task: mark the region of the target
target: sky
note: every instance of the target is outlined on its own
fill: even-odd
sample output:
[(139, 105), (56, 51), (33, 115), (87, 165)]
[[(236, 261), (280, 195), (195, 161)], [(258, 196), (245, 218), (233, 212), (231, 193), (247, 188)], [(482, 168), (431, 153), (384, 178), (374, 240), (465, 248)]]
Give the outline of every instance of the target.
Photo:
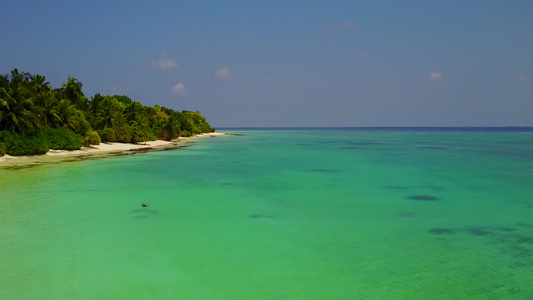
[(7, 74), (14, 68), (34, 74), (43, 74), (55, 89), (72, 76), (82, 81), (84, 94), (89, 98), (96, 94), (125, 95), (148, 106), (156, 104), (177, 110), (200, 111), (213, 127), (290, 127), (443, 126), (533, 126), (533, 0), (452, 0), (290, 1), (96, 1), (34, 1), (2, 0), (0, 23), (0, 74)]

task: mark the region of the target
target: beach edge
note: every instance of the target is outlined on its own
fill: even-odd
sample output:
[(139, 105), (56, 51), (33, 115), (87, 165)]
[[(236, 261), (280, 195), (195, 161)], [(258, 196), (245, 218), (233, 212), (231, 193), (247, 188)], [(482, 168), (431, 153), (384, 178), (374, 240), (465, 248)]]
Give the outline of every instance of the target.
[(196, 135), (189, 137), (180, 137), (171, 141), (157, 140), (138, 144), (122, 143), (102, 143), (99, 145), (92, 145), (88, 147), (83, 147), (78, 150), (51, 150), (42, 155), (26, 156), (11, 156), (6, 154), (0, 158), (0, 169), (5, 168), (21, 168), (39, 165), (94, 159), (136, 154), (157, 151), (162, 151), (184, 147), (195, 139), (201, 138), (222, 136), (228, 134), (220, 132), (213, 132)]

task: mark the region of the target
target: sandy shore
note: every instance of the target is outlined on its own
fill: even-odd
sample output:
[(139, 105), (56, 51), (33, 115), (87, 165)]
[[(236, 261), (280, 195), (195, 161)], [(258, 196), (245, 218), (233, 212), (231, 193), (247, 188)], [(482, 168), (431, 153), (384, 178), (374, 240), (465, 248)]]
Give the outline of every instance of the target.
[(216, 132), (212, 133), (207, 133), (190, 137), (181, 137), (172, 141), (157, 140), (139, 144), (117, 143), (102, 143), (99, 145), (93, 145), (89, 147), (83, 147), (79, 150), (68, 151), (66, 150), (51, 150), (47, 153), (43, 155), (29, 156), (15, 156), (5, 155), (0, 158), (0, 168), (6, 167), (8, 168), (15, 167), (33, 166), (37, 165), (82, 160), (86, 159), (103, 158), (112, 156), (125, 155), (143, 152), (163, 150), (183, 147), (189, 142), (197, 138), (214, 137), (226, 134), (225, 133)]

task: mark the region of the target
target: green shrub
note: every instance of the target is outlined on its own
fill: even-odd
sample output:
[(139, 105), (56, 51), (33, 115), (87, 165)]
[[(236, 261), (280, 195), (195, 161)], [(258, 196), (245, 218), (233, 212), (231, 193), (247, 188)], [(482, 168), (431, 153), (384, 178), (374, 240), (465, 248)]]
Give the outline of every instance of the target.
[(107, 128), (103, 130), (96, 130), (96, 131), (99, 135), (101, 138), (101, 142), (115, 142), (116, 140), (115, 131), (111, 128)]
[(57, 150), (77, 150), (81, 148), (83, 144), (83, 137), (75, 133), (71, 130), (67, 128), (62, 127), (56, 128), (47, 127), (41, 128), (41, 132), (45, 135), (48, 140), (50, 149)]
[(132, 126), (132, 138), (131, 142), (134, 143), (144, 142), (152, 140), (152, 141), (157, 139), (155, 135), (151, 129), (144, 129), (140, 126)]
[(126, 124), (125, 124), (121, 126), (120, 127), (117, 131), (116, 137), (116, 141), (123, 143), (131, 143), (132, 141), (132, 130), (130, 126)]
[(98, 145), (101, 143), (101, 139), (99, 134), (95, 131), (89, 131), (85, 137), (84, 140), (84, 146), (97, 145)]
[(212, 132), (212, 128), (210, 126), (207, 122), (202, 122), (204, 123), (200, 123), (197, 127), (200, 132), (201, 130), (201, 133), (207, 133)]
[(184, 130), (183, 129), (180, 133), (180, 136), (185, 137), (191, 137), (192, 135), (192, 133), (188, 131)]
[(7, 153), (7, 149), (5, 145), (4, 144), (0, 142), (0, 157), (3, 156)]
[(13, 156), (31, 155), (46, 154), (49, 150), (49, 143), (44, 133), (40, 131), (36, 135), (26, 136), (21, 135), (7, 131), (2, 131), (0, 134), (0, 142), (3, 143), (6, 149), (6, 153)]

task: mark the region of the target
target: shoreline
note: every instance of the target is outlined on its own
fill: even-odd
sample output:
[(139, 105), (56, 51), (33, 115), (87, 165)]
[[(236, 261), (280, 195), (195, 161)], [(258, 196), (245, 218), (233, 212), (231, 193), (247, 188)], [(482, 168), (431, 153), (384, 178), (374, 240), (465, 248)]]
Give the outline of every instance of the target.
[(70, 162), (91, 159), (98, 159), (117, 156), (130, 155), (155, 151), (162, 151), (184, 147), (195, 139), (207, 137), (215, 137), (225, 135), (227, 133), (215, 132), (196, 135), (189, 137), (180, 137), (171, 141), (158, 140), (154, 141), (148, 141), (142, 144), (116, 143), (102, 143), (99, 145), (92, 145), (88, 147), (83, 147), (79, 150), (51, 150), (42, 155), (28, 156), (11, 156), (6, 154), (0, 158), (0, 169), (16, 169), (48, 164), (52, 164), (64, 162)]

